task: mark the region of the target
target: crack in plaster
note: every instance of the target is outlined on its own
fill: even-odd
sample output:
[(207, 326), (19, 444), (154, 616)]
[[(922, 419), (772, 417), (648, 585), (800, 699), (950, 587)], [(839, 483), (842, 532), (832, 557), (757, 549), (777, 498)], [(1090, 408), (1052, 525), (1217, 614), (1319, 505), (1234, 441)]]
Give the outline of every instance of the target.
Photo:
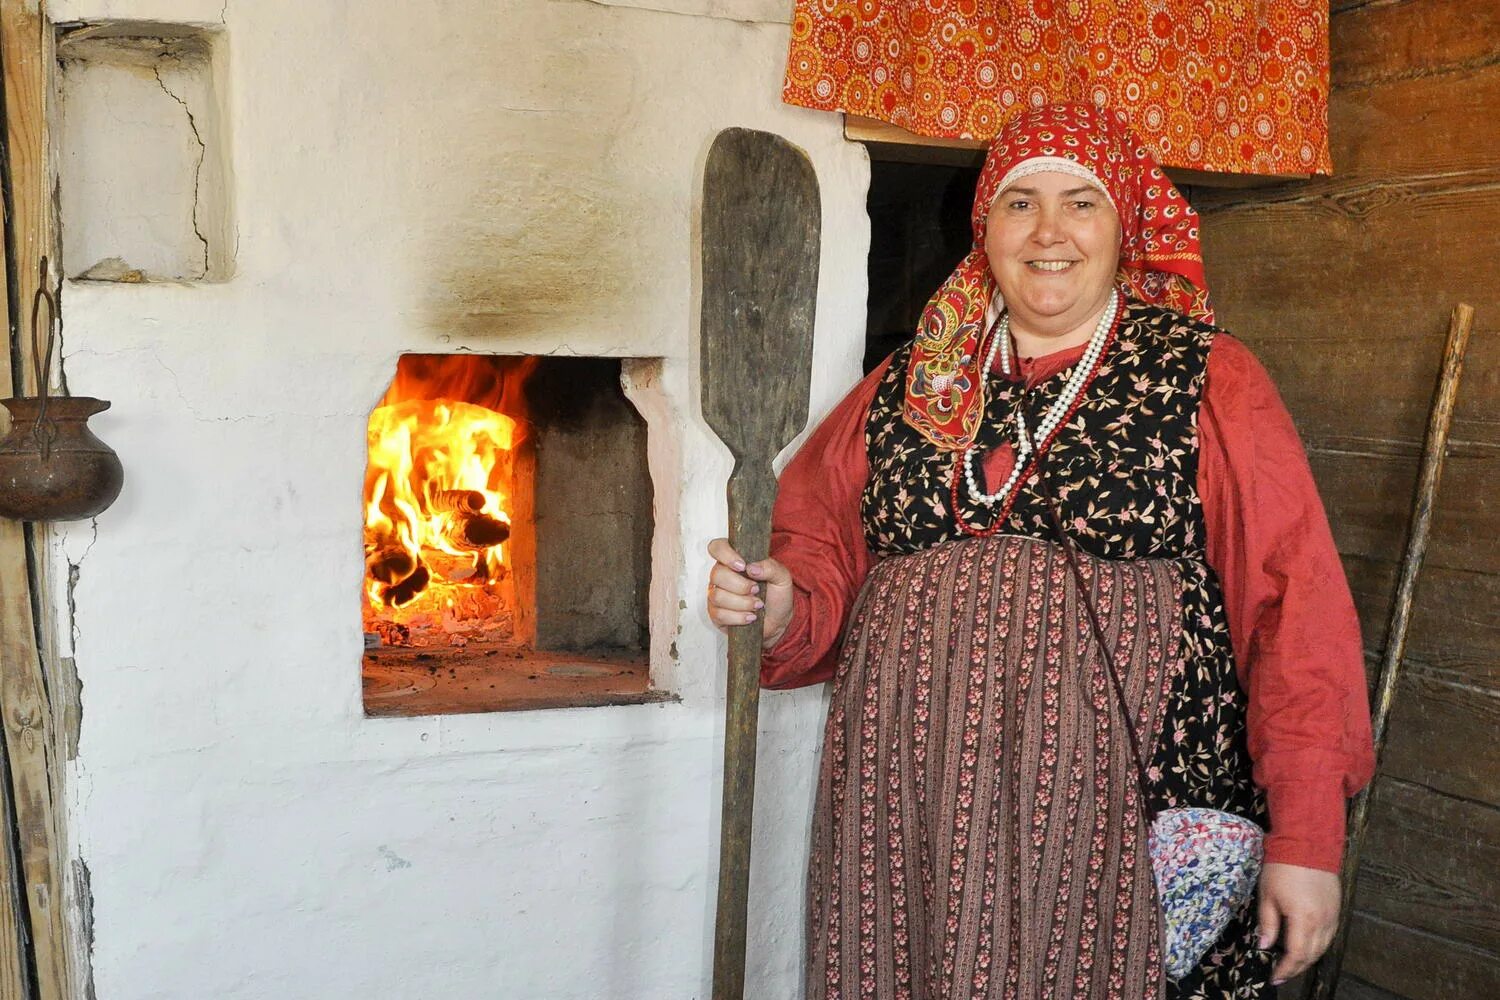
[(94, 896), (91, 883), (91, 871), (86, 861), (76, 856), (71, 862), (76, 890), (78, 907), (77, 912), (78, 922), (77, 933), (81, 939), (83, 987), (83, 1000), (97, 1000), (93, 963), (95, 943)]
[(199, 227), (199, 211), (202, 200), (201, 195), (201, 175), (207, 152), (207, 147), (200, 133), (194, 116), (186, 101), (171, 91), (162, 78), (160, 65), (154, 65), (153, 70), (155, 77), (163, 92), (179, 104), (183, 109), (194, 138), (199, 146), (199, 155), (195, 167), (192, 218), (193, 231), (203, 246), (203, 278), (207, 277), (210, 266), (210, 243)]
[(71, 762), (77, 759), (83, 713), (82, 687), (77, 668), (78, 645), (81, 632), (78, 622), (78, 610), (76, 591), (81, 578), (82, 565), (98, 540), (98, 518), (90, 518), (91, 539), (76, 560), (66, 556), (66, 533), (58, 550), (63, 553), (67, 568), (66, 597), (69, 655), (57, 657), (59, 689), (56, 695), (56, 707), (61, 723), (60, 730), (64, 760)]
[(144, 348), (150, 358), (170, 376), (175, 393), (183, 403), (195, 420), (208, 422), (208, 418), (203, 417), (185, 394), (181, 386), (180, 379), (176, 372), (163, 361), (153, 348)]
[(76, 588), (81, 578), (81, 565), (98, 540), (98, 518), (93, 516), (90, 520), (92, 534), (90, 541), (76, 561), (70, 558), (66, 560), (68, 569), (66, 596), (70, 642), (72, 653), (76, 659), (78, 640), (80, 633), (77, 621)]
[[(629, 360), (637, 356), (627, 353), (623, 354), (611, 353), (610, 349), (581, 351), (569, 344), (564, 342), (548, 347), (536, 349), (530, 352), (539, 357), (569, 356), (567, 357), (609, 358)], [(476, 354), (476, 348), (465, 345), (454, 346), (452, 354)], [(502, 313), (471, 310), (464, 314), (471, 317), (482, 316), (498, 316)], [(402, 349), (402, 353), (428, 353), (430, 348), (419, 346)], [(445, 344), (450, 341), (443, 339)]]
[(112, 351), (100, 351), (90, 348), (81, 348), (71, 353), (68, 358), (83, 355), (98, 358), (118, 358), (129, 354), (144, 353), (171, 377), (175, 394), (195, 421), (205, 423), (236, 423), (250, 421), (272, 421), (282, 416), (296, 416), (305, 419), (349, 419), (363, 422), (368, 420), (369, 412), (363, 409), (323, 411), (308, 413), (295, 412), (290, 410), (277, 413), (251, 413), (234, 416), (225, 415), (213, 416), (202, 413), (186, 395), (182, 389), (180, 379), (175, 370), (164, 362), (153, 347), (133, 347)]
[(666, 8), (652, 7), (632, 2), (618, 2), (618, 0), (554, 0), (554, 2), (564, 2), (577, 3), (617, 10), (637, 10), (645, 12), (727, 22), (753, 26), (780, 25), (788, 23), (784, 21), (738, 18), (717, 14), (677, 10)]
[[(275, 415), (259, 414), (246, 414), (238, 416), (212, 416), (203, 414), (185, 394), (181, 386), (180, 378), (174, 370), (164, 362), (154, 348), (146, 347), (136, 347), (107, 352), (84, 348), (74, 351), (69, 357), (87, 354), (92, 357), (103, 358), (119, 357), (134, 353), (144, 353), (171, 377), (174, 392), (195, 421), (206, 423), (233, 423), (255, 420), (273, 420)], [(317, 416), (342, 417), (363, 417), (367, 418), (367, 414), (338, 412), (330, 414), (321, 414)]]
[[(56, 314), (54, 318), (57, 336), (57, 365), (59, 384), (64, 395), (71, 395), (64, 363), (65, 359), (64, 321), (62, 312), (63, 296), (63, 283), (60, 275), (56, 287), (53, 291), (53, 300)], [(62, 237), (62, 219), (60, 190), (61, 182), (59, 178), (54, 178), (51, 194), (52, 206), (52, 217), (56, 222), (57, 231), (56, 238), (59, 245)], [(52, 265), (59, 273), (62, 269), (61, 252)]]

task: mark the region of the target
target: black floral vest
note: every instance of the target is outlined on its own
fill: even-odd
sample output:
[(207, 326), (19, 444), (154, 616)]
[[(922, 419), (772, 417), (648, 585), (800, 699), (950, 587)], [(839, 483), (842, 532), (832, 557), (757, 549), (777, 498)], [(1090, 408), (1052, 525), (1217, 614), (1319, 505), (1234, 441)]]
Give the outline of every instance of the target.
[[(1220, 583), (1205, 559), (1206, 531), (1197, 485), (1197, 419), (1209, 349), (1217, 329), (1155, 306), (1128, 302), (1115, 340), (1073, 418), (1062, 428), (1042, 462), (1068, 534), (1082, 550), (1109, 559), (1159, 558), (1176, 560), (1184, 580), (1182, 634), (1186, 667), (1173, 690), (1164, 728), (1153, 755), (1149, 784), (1158, 807), (1189, 805), (1226, 809), (1264, 823), (1264, 803), (1252, 784), (1245, 740), (1246, 698), (1237, 680)], [(965, 537), (954, 516), (952, 482), (958, 454), (936, 448), (902, 419), (909, 347), (896, 353), (872, 403), (865, 431), (870, 475), (860, 504), (867, 543), (877, 556), (911, 553)], [(1071, 372), (1067, 369), (1027, 390), (998, 373), (986, 373), (986, 411), (975, 441), (975, 475), (982, 478), (980, 455), (1009, 439), (1013, 409), (1025, 398), (1029, 427), (1061, 391)], [(1016, 486), (1020, 492), (1001, 532), (1056, 540), (1052, 520), (1034, 477)], [(990, 528), (995, 513), (972, 502), (962, 484), (958, 494), (964, 521), (973, 528)], [(986, 493), (999, 484), (979, 482)]]

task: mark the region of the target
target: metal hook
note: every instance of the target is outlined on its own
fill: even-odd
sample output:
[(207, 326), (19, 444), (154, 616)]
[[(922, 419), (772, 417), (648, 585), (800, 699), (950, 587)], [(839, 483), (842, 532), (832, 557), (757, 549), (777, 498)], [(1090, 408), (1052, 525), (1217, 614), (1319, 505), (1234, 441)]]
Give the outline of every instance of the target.
[[(31, 320), (31, 334), (33, 354), (33, 362), (39, 399), (38, 416), (31, 432), (44, 461), (50, 457), (50, 447), (57, 434), (56, 422), (48, 419), (47, 412), (49, 396), (48, 379), (56, 337), (58, 312), (56, 300), (48, 287), (49, 261), (45, 255), (40, 258), (38, 286), (33, 301)], [(44, 356), (38, 338), (38, 322), (43, 300), (47, 303), (49, 311), (47, 343)]]

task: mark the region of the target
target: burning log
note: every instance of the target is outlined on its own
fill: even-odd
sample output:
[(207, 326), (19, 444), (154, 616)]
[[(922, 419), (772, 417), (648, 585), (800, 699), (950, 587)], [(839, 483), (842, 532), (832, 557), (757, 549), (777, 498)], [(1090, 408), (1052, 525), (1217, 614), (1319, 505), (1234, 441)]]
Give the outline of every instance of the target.
[(429, 505), (433, 512), (449, 512), (461, 514), (476, 515), (481, 513), (485, 504), (485, 497), (480, 491), (455, 489), (437, 491), (432, 495)]
[(483, 582), (483, 577), (478, 577), (483, 569), (482, 556), (478, 553), (470, 552), (460, 555), (455, 555), (436, 549), (424, 549), (423, 554), (423, 563), (435, 578), (452, 583), (464, 583)]
[(426, 567), (419, 564), (413, 573), (394, 585), (383, 588), (380, 595), (383, 602), (392, 607), (401, 607), (415, 599), (430, 583), (430, 574)]
[(371, 578), (389, 586), (395, 586), (412, 576), (417, 570), (419, 565), (415, 557), (405, 549), (396, 545), (387, 545), (375, 550), (368, 555), (366, 560), (367, 572)]
[(453, 513), (444, 515), (442, 526), (444, 540), (457, 549), (467, 551), (482, 551), (502, 543), (508, 539), (511, 529), (508, 523), (484, 514)]

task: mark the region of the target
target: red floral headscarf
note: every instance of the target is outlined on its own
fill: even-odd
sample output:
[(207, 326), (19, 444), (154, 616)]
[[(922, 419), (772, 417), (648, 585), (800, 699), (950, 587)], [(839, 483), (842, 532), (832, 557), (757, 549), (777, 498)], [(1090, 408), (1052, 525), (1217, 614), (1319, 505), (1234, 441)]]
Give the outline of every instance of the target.
[(984, 381), (977, 369), (988, 316), (998, 315), (999, 292), (984, 249), (987, 215), (1002, 186), (1017, 178), (1017, 168), (1033, 160), (1035, 169), (1061, 169), (1087, 177), (1106, 192), (1121, 222), (1121, 248), (1117, 284), (1125, 295), (1212, 322), (1199, 242), (1198, 215), (1164, 174), (1118, 112), (1078, 103), (1025, 111), (1012, 118), (993, 140), (977, 186), (972, 213), (973, 249), (932, 296), (921, 317), (911, 352), (904, 418), (927, 439), (946, 449), (960, 449), (971, 445), (983, 413)]

